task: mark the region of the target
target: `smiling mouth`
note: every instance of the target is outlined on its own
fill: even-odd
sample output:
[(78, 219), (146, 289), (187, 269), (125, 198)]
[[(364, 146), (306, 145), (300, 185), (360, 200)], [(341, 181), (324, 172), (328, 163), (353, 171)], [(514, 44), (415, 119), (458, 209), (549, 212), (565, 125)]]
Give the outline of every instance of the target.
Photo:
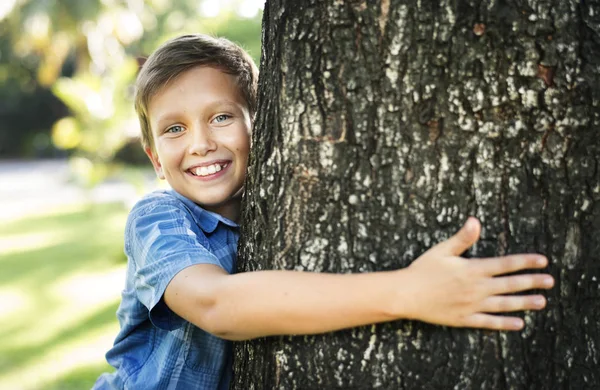
[(210, 176), (215, 174), (219, 172), (228, 167), (230, 163), (226, 162), (227, 163), (217, 163), (206, 166), (195, 167), (188, 170), (193, 176), (204, 177)]

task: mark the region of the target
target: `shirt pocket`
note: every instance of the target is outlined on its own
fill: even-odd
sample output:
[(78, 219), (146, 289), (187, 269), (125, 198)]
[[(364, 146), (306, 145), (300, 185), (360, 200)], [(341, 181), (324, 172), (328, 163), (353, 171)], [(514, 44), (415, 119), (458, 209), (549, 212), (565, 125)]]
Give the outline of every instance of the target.
[(188, 349), (185, 356), (185, 363), (188, 368), (202, 373), (215, 375), (219, 378), (225, 367), (227, 360), (228, 354), (231, 353), (230, 342), (219, 338), (188, 322), (186, 332), (186, 337)]

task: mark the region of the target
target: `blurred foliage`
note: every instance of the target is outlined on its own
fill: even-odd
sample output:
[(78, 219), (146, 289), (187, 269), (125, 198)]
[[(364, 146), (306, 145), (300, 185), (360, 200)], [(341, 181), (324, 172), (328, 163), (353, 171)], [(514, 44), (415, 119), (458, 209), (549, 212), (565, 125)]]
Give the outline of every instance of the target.
[(129, 162), (145, 161), (140, 148), (136, 146), (139, 127), (133, 109), (133, 84), (141, 60), (167, 39), (180, 34), (198, 32), (227, 37), (247, 49), (257, 62), (260, 54), (261, 0), (2, 0), (0, 7), (0, 157), (28, 157), (71, 156), (75, 170), (90, 186), (102, 179), (117, 159)]

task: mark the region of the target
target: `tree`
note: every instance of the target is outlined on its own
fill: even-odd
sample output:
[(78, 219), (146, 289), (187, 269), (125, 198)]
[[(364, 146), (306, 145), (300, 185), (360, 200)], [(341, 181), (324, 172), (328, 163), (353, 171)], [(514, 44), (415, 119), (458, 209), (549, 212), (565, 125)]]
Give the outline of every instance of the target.
[(600, 128), (600, 1), (557, 0), (319, 1), (271, 1), (265, 5), (259, 106), (246, 191), (240, 258), (241, 269), (293, 269), (317, 272), (365, 272), (405, 267), (427, 248), (451, 235), (469, 215), (478, 215), (484, 228), (481, 240), (470, 252), (477, 257), (535, 251), (548, 255), (557, 286), (547, 294), (549, 306), (543, 312), (525, 313), (526, 330), (515, 333), (446, 328), (408, 320), (311, 337), (271, 337), (236, 345), (236, 389), (548, 389), (553, 388), (588, 389), (600, 387)]

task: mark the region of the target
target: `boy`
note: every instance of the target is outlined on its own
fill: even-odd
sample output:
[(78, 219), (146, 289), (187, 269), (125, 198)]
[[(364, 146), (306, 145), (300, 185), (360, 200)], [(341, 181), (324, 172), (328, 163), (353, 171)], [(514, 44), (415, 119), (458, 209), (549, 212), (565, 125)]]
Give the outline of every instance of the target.
[(544, 256), (532, 254), (490, 259), (463, 259), (458, 256), (478, 240), (480, 225), (471, 217), (455, 236), (433, 247), (405, 269), (386, 272), (338, 275), (287, 271), (260, 271), (233, 275), (238, 234), (237, 224), (250, 144), (250, 129), (255, 110), (257, 70), (249, 56), (230, 41), (199, 35), (179, 37), (166, 43), (149, 57), (138, 77), (136, 87), (136, 108), (142, 128), (142, 144), (159, 177), (168, 181), (173, 190), (153, 192), (140, 200), (130, 212), (125, 233), (125, 248), (128, 258), (127, 280), (118, 314), (121, 330), (106, 358), (116, 369), (115, 373), (101, 375), (94, 388), (163, 389), (228, 389), (231, 373), (231, 341), (285, 334), (311, 334), (402, 318), (421, 320), (437, 324), (518, 331), (524, 324), (520, 318), (487, 314), (544, 308), (546, 299), (540, 295), (503, 295), (536, 288), (550, 288), (554, 281), (549, 275), (539, 274), (496, 277), (514, 271), (547, 266)]

